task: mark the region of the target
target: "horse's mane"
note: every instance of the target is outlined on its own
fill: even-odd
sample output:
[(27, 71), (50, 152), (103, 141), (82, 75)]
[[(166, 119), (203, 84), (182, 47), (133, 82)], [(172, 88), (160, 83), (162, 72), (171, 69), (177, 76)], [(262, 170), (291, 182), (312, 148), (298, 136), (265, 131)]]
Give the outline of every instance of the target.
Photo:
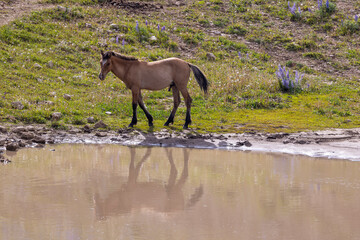
[(130, 61), (137, 61), (138, 59), (132, 56), (126, 56), (115, 52), (109, 51), (105, 53), (103, 57), (104, 61), (105, 59), (109, 59), (112, 56), (114, 56), (123, 60)]

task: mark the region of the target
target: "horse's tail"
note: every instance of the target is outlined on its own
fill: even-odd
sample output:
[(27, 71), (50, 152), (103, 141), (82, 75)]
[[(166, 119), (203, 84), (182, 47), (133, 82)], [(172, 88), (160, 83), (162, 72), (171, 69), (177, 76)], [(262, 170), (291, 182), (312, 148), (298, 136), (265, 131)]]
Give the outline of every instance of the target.
[(205, 76), (198, 67), (189, 63), (188, 64), (190, 68), (193, 72), (196, 79), (202, 91), (203, 89), (204, 93), (207, 93), (208, 88), (209, 84), (209, 82)]

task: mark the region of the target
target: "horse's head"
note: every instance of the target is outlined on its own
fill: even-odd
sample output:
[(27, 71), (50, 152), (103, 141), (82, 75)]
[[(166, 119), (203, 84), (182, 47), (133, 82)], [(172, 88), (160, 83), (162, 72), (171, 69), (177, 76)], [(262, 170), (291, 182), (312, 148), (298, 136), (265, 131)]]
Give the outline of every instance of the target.
[(104, 80), (108, 72), (112, 70), (112, 64), (111, 57), (114, 56), (114, 53), (109, 51), (105, 53), (104, 54), (102, 50), (101, 52), (102, 58), (100, 62), (101, 70), (100, 75), (99, 73), (99, 78), (100, 80)]

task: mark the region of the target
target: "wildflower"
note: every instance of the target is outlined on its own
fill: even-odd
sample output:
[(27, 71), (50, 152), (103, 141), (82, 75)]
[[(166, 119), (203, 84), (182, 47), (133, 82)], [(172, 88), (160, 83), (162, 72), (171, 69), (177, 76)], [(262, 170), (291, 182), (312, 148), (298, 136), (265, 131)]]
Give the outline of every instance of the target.
[(312, 13), (312, 11), (309, 7), (308, 11), (311, 13)]
[(292, 91), (301, 90), (301, 81), (303, 77), (304, 74), (299, 74), (298, 70), (297, 72), (296, 70), (295, 73), (294, 79), (291, 79), (289, 70), (286, 70), (286, 69), (285, 65), (283, 68), (279, 63), (278, 69), (275, 73), (278, 78), (280, 87), (283, 91)]
[(145, 24), (147, 27), (148, 25), (148, 21), (146, 19)]
[(165, 27), (164, 25), (161, 29), (161, 32), (165, 31)]
[(247, 59), (249, 59), (249, 53), (247, 53), (246, 57), (247, 55)]
[[(296, 14), (296, 2), (295, 4), (294, 2), (293, 7), (289, 7), (290, 12), (294, 15)], [(288, 3), (288, 5), (289, 5), (289, 4)]]
[(330, 5), (329, 1), (330, 0), (327, 0), (326, 3), (326, 7), (328, 10)]
[(120, 43), (119, 42), (119, 36), (116, 36), (116, 44)]
[(356, 14), (354, 19), (356, 23), (358, 20), (358, 15), (357, 16)]
[(238, 52), (238, 55), (240, 59), (242, 58), (241, 53), (242, 52)]
[(318, 0), (318, 5), (319, 11), (321, 9), (322, 5), (322, 0)]
[(136, 31), (139, 32), (139, 24), (137, 20), (136, 23)]
[(122, 42), (122, 46), (125, 46), (125, 39), (123, 39)]
[(302, 8), (298, 7), (298, 11), (301, 16), (301, 9)]
[(159, 23), (157, 27), (158, 31), (160, 31), (160, 27)]

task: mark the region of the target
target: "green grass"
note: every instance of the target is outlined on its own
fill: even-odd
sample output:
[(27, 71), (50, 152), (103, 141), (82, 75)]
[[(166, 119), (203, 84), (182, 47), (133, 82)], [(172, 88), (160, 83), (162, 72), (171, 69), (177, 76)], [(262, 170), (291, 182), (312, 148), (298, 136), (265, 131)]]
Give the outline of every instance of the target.
[[(162, 14), (154, 12), (151, 19), (145, 14), (130, 15), (125, 10), (98, 6), (102, 1), (74, 0), (70, 1), (49, 0), (45, 3), (62, 4), (69, 8), (65, 12), (56, 7), (38, 12), (0, 27), (0, 123), (44, 124), (56, 128), (65, 128), (69, 125), (83, 126), (90, 115), (115, 129), (126, 127), (132, 119), (131, 92), (111, 73), (102, 83), (97, 77), (100, 70), (100, 50), (111, 50), (149, 61), (175, 56), (197, 65), (206, 75), (211, 83), (208, 96), (202, 93), (192, 76), (188, 86), (193, 100), (191, 128), (201, 132), (241, 132), (254, 130), (268, 132), (310, 130), (329, 128), (351, 128), (360, 126), (360, 92), (357, 72), (352, 75), (334, 76), (327, 69), (319, 70), (309, 61), (328, 62), (336, 71), (359, 66), (359, 43), (352, 37), (359, 33), (355, 30), (350, 34), (341, 29), (341, 8), (320, 17), (314, 12), (315, 23), (311, 24), (306, 20), (312, 17), (309, 12), (299, 21), (292, 22), (290, 14), (286, 9), (287, 2), (271, 4), (266, 1), (247, 1), (241, 0), (219, 1), (192, 1), (183, 7), (169, 7), (171, 21), (166, 20)], [(144, 101), (154, 118), (155, 131), (161, 129), (172, 109), (172, 94), (165, 89), (157, 92), (143, 91)], [(279, 63), (288, 67), (292, 76), (295, 69), (305, 74), (301, 92), (295, 94), (283, 93), (274, 74)], [(171, 130), (181, 130), (185, 116), (185, 107), (182, 101)], [(315, 26), (320, 22), (327, 24), (326, 33), (334, 36), (335, 42), (324, 40), (324, 34)], [(138, 129), (148, 130), (146, 116), (138, 108)], [(282, 62), (275, 58), (274, 49), (294, 56)], [(52, 112), (61, 112), (63, 116), (59, 122), (51, 122)], [(23, 110), (14, 109), (11, 104), (15, 101), (21, 101), (25, 106)], [(212, 52), (216, 57), (216, 61), (207, 61), (206, 52)], [(295, 25), (305, 34), (293, 34), (290, 29)], [(330, 57), (329, 49), (336, 49), (336, 58)], [(112, 23), (118, 24), (119, 30), (109, 28)], [(72, 95), (71, 101), (63, 99), (64, 94)], [(313, 1), (300, 1), (307, 7)], [(139, 32), (134, 28), (139, 21)], [(163, 32), (156, 28), (166, 26)], [(179, 19), (177, 13), (185, 15)], [(127, 44), (122, 46), (123, 38)], [(153, 35), (157, 40), (150, 40)], [(221, 34), (212, 33), (218, 30)]]

